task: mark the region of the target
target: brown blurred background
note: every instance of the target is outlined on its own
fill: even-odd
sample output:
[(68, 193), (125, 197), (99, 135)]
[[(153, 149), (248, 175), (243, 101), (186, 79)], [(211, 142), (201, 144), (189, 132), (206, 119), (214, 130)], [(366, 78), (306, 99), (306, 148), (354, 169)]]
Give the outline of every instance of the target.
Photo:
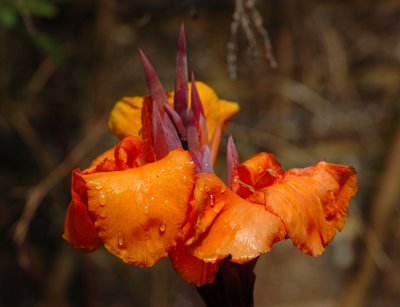
[[(400, 121), (400, 1), (338, 0), (326, 1), (274, 0), (253, 1), (245, 0), (149, 0), (145, 1), (1, 0), (0, 7), (0, 306), (203, 306), (194, 288), (181, 281), (171, 268), (167, 259), (150, 270), (127, 266), (102, 248), (91, 254), (84, 254), (67, 245), (61, 238), (64, 217), (69, 198), (70, 169), (84, 167), (101, 152), (117, 142), (106, 127), (106, 118), (115, 101), (123, 96), (147, 95), (146, 84), (137, 51), (140, 47), (153, 63), (166, 89), (172, 89), (174, 82), (176, 41), (180, 23), (185, 23), (187, 37), (189, 69), (195, 72), (197, 78), (211, 85), (222, 98), (239, 102), (242, 111), (232, 120), (225, 134), (216, 168), (217, 173), (224, 177), (226, 136), (233, 133), (242, 161), (261, 151), (273, 152), (285, 168), (309, 165), (321, 160), (352, 165), (358, 170), (359, 192), (352, 202), (347, 225), (320, 258), (305, 256), (288, 242), (277, 243), (270, 253), (262, 256), (256, 268), (257, 278), (255, 293), (256, 306), (400, 306)], [(274, 70), (265, 30), (269, 32), (272, 49), (278, 65)]]

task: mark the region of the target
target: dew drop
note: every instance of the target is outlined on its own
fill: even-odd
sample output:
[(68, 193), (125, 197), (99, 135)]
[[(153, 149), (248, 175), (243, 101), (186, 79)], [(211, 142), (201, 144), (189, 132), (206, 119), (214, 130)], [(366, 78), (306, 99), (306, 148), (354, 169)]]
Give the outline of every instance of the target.
[(160, 232), (164, 232), (166, 230), (166, 226), (165, 222), (162, 222), (159, 227)]
[(118, 245), (119, 247), (123, 247), (125, 242), (124, 238), (121, 236), (119, 236), (118, 239)]
[(212, 194), (210, 194), (210, 206), (213, 207), (214, 207), (215, 203), (215, 196)]
[(193, 237), (189, 239), (185, 242), (186, 247), (187, 246), (191, 246), (189, 245), (193, 244), (194, 240), (195, 242), (195, 237)]
[(107, 198), (105, 193), (102, 191), (100, 191), (98, 198), (98, 200), (101, 206), (105, 206), (106, 202), (107, 202)]
[(222, 184), (220, 190), (221, 193), (223, 194), (224, 193), (226, 188), (224, 184)]
[(99, 182), (95, 182), (95, 185), (94, 183), (96, 190), (100, 190), (102, 188), (102, 184)]
[(150, 205), (146, 204), (145, 203), (143, 211), (145, 215), (148, 215), (149, 213), (149, 206)]

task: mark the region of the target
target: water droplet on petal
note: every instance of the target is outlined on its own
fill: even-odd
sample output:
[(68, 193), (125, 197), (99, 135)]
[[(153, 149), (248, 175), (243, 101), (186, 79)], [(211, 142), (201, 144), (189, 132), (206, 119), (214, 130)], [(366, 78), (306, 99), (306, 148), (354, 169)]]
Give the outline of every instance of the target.
[(159, 227), (159, 229), (162, 233), (163, 232), (166, 230), (166, 226), (165, 222), (162, 222)]
[(99, 182), (95, 182), (95, 184), (94, 184), (96, 189), (99, 190), (102, 188), (102, 184)]
[(215, 196), (212, 194), (210, 194), (210, 206), (213, 207), (214, 207), (215, 203)]
[(119, 236), (118, 239), (118, 245), (119, 247), (123, 247), (125, 242), (124, 238), (121, 236)]
[(101, 206), (105, 206), (106, 202), (107, 202), (107, 198), (105, 193), (102, 191), (100, 191), (98, 198), (98, 200)]
[(220, 190), (221, 193), (223, 194), (224, 193), (226, 188), (224, 184), (222, 184)]
[(149, 206), (150, 205), (146, 204), (145, 203), (144, 208), (143, 210), (145, 215), (148, 215), (149, 213)]

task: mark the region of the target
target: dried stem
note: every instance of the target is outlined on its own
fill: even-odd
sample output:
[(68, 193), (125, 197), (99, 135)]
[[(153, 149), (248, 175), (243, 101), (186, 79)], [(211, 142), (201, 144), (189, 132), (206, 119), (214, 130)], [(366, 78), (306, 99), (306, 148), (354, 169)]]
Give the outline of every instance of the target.
[(262, 50), (272, 69), (277, 67), (277, 63), (273, 54), (270, 39), (268, 32), (263, 25), (263, 18), (255, 6), (254, 0), (235, 0), (235, 7), (231, 24), (231, 35), (230, 40), (227, 45), (227, 62), (229, 75), (233, 79), (237, 79), (237, 67), (238, 33), (239, 29), (242, 29), (248, 43), (248, 49), (251, 59), (258, 59), (258, 48), (262, 48)]
[(17, 245), (20, 246), (24, 243), (30, 223), (37, 209), (44, 198), (49, 192), (49, 191), (55, 187), (57, 183), (61, 181), (65, 176), (69, 174), (71, 170), (78, 162), (94, 145), (105, 131), (105, 127), (104, 120), (99, 120), (95, 125), (91, 127), (85, 137), (76, 147), (72, 149), (68, 156), (51, 172), (37, 185), (32, 188), (28, 193), (28, 194), (24, 210), (20, 218), (17, 223), (14, 235), (14, 240)]
[(356, 274), (342, 300), (341, 306), (361, 307), (365, 305), (365, 301), (368, 297), (367, 293), (373, 281), (376, 274), (377, 268), (383, 269), (387, 269), (391, 267), (391, 261), (383, 251), (381, 247), (385, 240), (388, 222), (399, 197), (400, 175), (400, 164), (398, 159), (400, 156), (400, 125), (399, 125), (390, 150), (388, 156), (386, 166), (376, 194), (372, 203), (371, 212), (371, 223), (370, 228), (367, 228), (364, 236), (368, 251), (363, 253), (360, 262), (360, 267), (358, 273)]

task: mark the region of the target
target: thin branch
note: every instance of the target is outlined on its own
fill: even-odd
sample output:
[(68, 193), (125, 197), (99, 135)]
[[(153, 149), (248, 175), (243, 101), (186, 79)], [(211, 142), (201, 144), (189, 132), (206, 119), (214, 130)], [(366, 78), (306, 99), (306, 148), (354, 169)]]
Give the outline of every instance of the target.
[(365, 302), (368, 298), (368, 291), (376, 275), (377, 268), (387, 269), (391, 267), (391, 262), (381, 247), (384, 244), (389, 221), (394, 208), (398, 202), (400, 181), (400, 164), (399, 160), (400, 154), (400, 125), (398, 125), (396, 134), (386, 160), (386, 165), (378, 188), (372, 203), (370, 229), (366, 229), (365, 238), (369, 252), (364, 252), (361, 257), (359, 270), (350, 284), (347, 291), (342, 299), (341, 306), (358, 307), (364, 306)]
[[(273, 54), (270, 39), (268, 32), (263, 25), (263, 19), (257, 8), (256, 9), (254, 0), (235, 0), (235, 7), (231, 24), (231, 35), (230, 40), (227, 45), (227, 63), (229, 75), (233, 79), (237, 79), (237, 55), (238, 33), (239, 29), (242, 29), (248, 43), (248, 50), (252, 59), (258, 59), (258, 49), (261, 45), (264, 54), (271, 67), (275, 69), (277, 67), (277, 63)], [(262, 44), (258, 43), (262, 40)]]
[(30, 223), (39, 206), (44, 198), (63, 178), (69, 174), (71, 170), (86, 153), (95, 145), (98, 140), (105, 132), (104, 120), (99, 120), (96, 124), (89, 129), (89, 131), (84, 138), (76, 147), (72, 149), (68, 156), (51, 172), (37, 185), (30, 190), (28, 194), (24, 210), (16, 225), (14, 236), (14, 241), (19, 247), (24, 243)]

